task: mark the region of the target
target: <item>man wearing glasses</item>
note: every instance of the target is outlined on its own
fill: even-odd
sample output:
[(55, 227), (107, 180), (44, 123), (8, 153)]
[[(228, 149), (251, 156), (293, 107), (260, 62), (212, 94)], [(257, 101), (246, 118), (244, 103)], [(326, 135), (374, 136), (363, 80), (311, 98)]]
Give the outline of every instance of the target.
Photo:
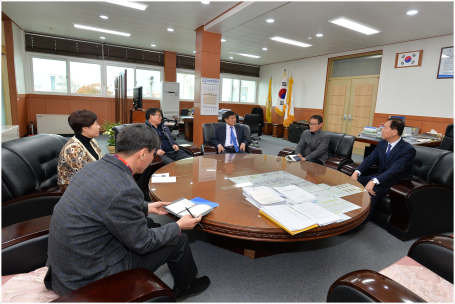
[(321, 129), (323, 120), (320, 115), (313, 115), (310, 119), (310, 130), (307, 130), (302, 133), (300, 140), (295, 150), (296, 155), (300, 157), (304, 161), (312, 162), (318, 164), (323, 165), (328, 158), (328, 148), (330, 140), (330, 136)]
[(145, 114), (146, 120), (145, 124), (153, 130), (156, 131), (161, 141), (161, 145), (159, 149), (157, 149), (156, 154), (160, 156), (164, 163), (164, 165), (183, 159), (188, 158), (192, 156), (180, 150), (177, 144), (173, 139), (171, 132), (162, 122), (162, 113), (160, 109), (156, 108), (148, 108)]

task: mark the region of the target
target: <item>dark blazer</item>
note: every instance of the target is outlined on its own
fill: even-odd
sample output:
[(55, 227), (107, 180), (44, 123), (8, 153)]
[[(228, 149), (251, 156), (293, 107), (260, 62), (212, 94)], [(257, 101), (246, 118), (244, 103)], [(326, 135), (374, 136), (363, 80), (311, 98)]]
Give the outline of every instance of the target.
[(412, 168), (416, 153), (416, 149), (410, 144), (401, 139), (391, 151), (385, 160), (385, 154), (389, 143), (385, 140), (381, 140), (373, 151), (368, 157), (364, 159), (360, 166), (357, 168), (362, 174), (368, 170), (372, 165), (376, 164), (379, 166), (378, 171), (378, 175), (376, 177), (381, 185), (385, 187), (390, 187), (400, 181), (404, 180), (413, 179)]
[[(214, 133), (211, 139), (211, 143), (217, 147), (220, 143), (223, 147), (225, 146), (226, 136), (226, 125), (223, 125), (216, 128)], [(248, 144), (248, 140), (243, 129), (240, 125), (236, 124), (234, 126), (236, 133), (237, 139), (239, 146), (239, 148), (242, 143)]]
[(57, 294), (62, 295), (107, 276), (130, 269), (131, 265), (131, 252), (142, 255), (155, 251), (162, 247), (177, 244), (180, 236), (180, 230), (177, 223), (171, 223), (159, 228), (148, 229), (144, 214), (147, 214), (147, 205), (144, 201), (144, 196), (134, 179), (130, 169), (121, 161), (115, 157), (107, 154), (99, 161), (88, 163), (72, 178), (71, 182), (60, 200), (54, 208), (49, 233), (47, 266), (51, 268), (52, 288)]

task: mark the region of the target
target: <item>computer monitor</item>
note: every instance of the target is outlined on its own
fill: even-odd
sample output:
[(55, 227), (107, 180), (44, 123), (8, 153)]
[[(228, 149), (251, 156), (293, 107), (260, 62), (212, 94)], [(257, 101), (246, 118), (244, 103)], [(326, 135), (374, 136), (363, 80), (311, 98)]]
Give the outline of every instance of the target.
[(142, 86), (138, 86), (140, 87), (134, 87), (133, 90), (133, 105), (135, 108), (136, 111), (138, 108), (142, 109)]

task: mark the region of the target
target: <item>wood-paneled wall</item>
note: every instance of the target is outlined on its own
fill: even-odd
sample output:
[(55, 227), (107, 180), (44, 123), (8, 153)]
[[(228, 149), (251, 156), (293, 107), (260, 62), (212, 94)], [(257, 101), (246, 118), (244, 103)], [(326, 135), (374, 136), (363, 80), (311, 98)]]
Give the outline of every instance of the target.
[(389, 116), (393, 115), (394, 116), (405, 116), (405, 125), (412, 127), (419, 127), (419, 133), (421, 134), (425, 132), (429, 132), (433, 129), (437, 131), (438, 133), (445, 134), (445, 131), (448, 125), (454, 122), (454, 119), (450, 118), (429, 117), (421, 116), (414, 116), (403, 114), (393, 114), (375, 113), (373, 120), (373, 126), (378, 128), (381, 123), (385, 123)]
[[(294, 111), (294, 121), (304, 120), (308, 120), (309, 121), (311, 116), (315, 115), (319, 115), (323, 116), (323, 109), (303, 108), (295, 108)], [(279, 116), (275, 111), (275, 106), (272, 106), (272, 123), (278, 123), (282, 124), (284, 119), (284, 117)], [(263, 105), (259, 106), (263, 109), (264, 115), (264, 121), (268, 121), (266, 119), (266, 106)]]

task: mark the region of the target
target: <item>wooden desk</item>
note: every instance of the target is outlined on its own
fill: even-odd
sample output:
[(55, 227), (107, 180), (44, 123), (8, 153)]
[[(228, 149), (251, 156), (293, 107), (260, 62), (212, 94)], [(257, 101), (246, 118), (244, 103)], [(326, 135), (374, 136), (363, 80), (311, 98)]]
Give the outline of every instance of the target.
[[(357, 137), (355, 141), (370, 144), (370, 147), (365, 147), (364, 155), (364, 159), (365, 158), (371, 154), (372, 152), (376, 147), (379, 141), (371, 140)], [(419, 142), (411, 143), (412, 145), (428, 147), (436, 147), (440, 145), (442, 141), (440, 140), (434, 140), (436, 141), (428, 142)]]
[[(185, 136), (184, 139), (190, 142), (193, 142), (193, 133), (194, 123), (194, 119), (193, 117), (183, 116), (172, 116), (173, 119), (176, 119), (180, 121), (183, 121), (184, 125)], [(239, 121), (243, 122), (244, 118), (243, 117), (239, 117)], [(218, 122), (222, 122), (222, 121), (219, 117)]]
[(146, 119), (145, 118), (145, 111), (144, 109), (140, 109), (134, 110), (136, 109), (131, 109), (130, 112), (130, 123), (144, 123)]
[[(228, 178), (248, 175), (279, 171), (285, 171), (316, 184), (324, 183), (331, 186), (348, 183), (364, 188), (361, 184), (346, 175), (323, 166), (307, 162), (286, 162), (282, 157), (266, 155), (244, 154), (237, 154), (231, 166), (225, 166), (225, 155), (207, 155), (183, 160), (169, 164), (159, 169), (155, 173), (168, 173), (172, 176), (176, 176), (177, 183), (153, 184), (149, 181), (149, 192), (152, 200), (173, 201), (183, 197), (189, 198), (200, 197), (220, 204), (213, 211), (204, 217), (201, 223), (208, 234), (211, 243), (220, 247), (254, 258), (295, 250), (299, 247), (299, 242), (329, 237), (343, 233), (357, 226), (365, 220), (368, 214), (370, 206), (370, 198), (367, 192), (342, 197), (362, 208), (346, 213), (351, 219), (338, 223), (320, 227), (292, 236), (267, 219), (259, 215), (259, 210), (244, 198), (242, 188), (223, 190), (222, 187), (236, 185)], [(206, 165), (209, 159), (214, 163), (211, 167)]]

